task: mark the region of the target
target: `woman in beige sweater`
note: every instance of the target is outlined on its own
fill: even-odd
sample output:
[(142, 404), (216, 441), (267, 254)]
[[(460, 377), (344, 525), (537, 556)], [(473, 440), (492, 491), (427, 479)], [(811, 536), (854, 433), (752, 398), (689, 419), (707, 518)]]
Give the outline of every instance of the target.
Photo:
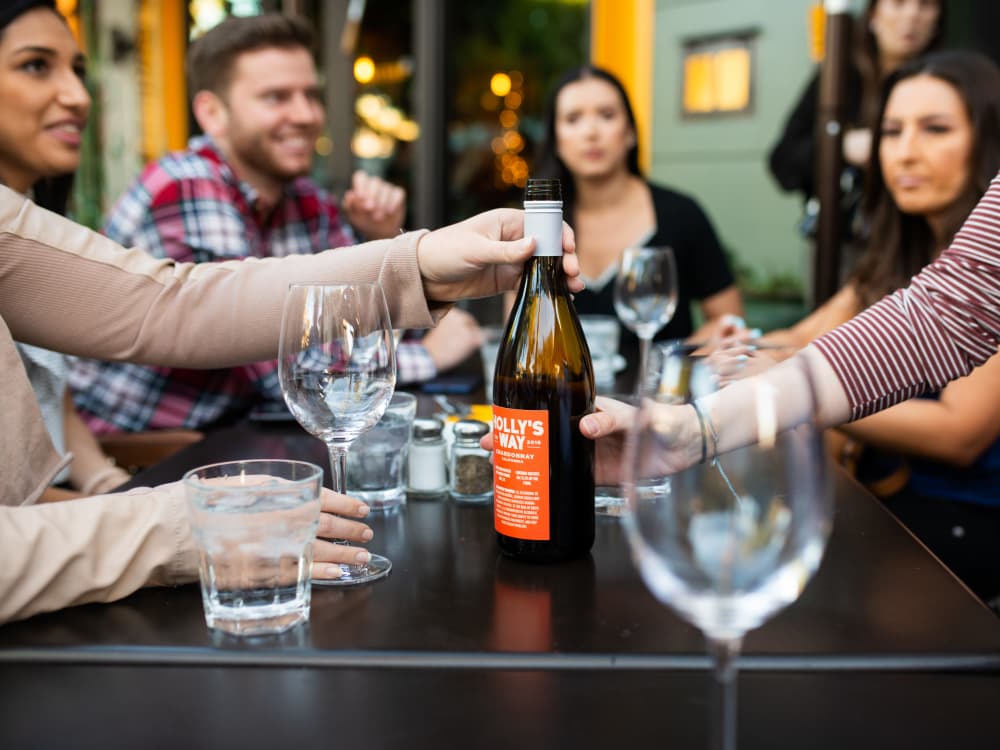
[[(154, 259), (136, 250), (126, 251), (107, 239), (40, 208), (8, 188), (0, 187), (0, 369), (4, 386), (0, 398), (0, 622), (80, 603), (117, 600), (144, 585), (181, 583), (196, 579), (196, 563), (180, 487), (172, 485), (40, 506), (32, 505), (62, 465), (50, 442), (13, 339), (69, 354), (170, 366), (223, 367), (276, 356), (281, 306), (288, 283), (299, 281), (326, 283), (377, 281), (384, 286), (395, 326), (416, 328), (432, 326), (456, 299), (491, 295), (512, 289), (535, 242), (523, 236), (522, 213), (511, 210), (493, 211), (433, 232), (412, 232), (396, 238), (315, 255), (194, 266)], [(319, 534), (366, 542), (371, 534), (365, 525), (332, 514), (362, 516), (367, 508), (354, 500), (328, 492)], [(335, 577), (333, 562), (353, 562), (358, 550), (319, 542), (314, 550), (314, 577)], [(581, 289), (571, 233), (565, 230), (566, 267), (574, 291)]]

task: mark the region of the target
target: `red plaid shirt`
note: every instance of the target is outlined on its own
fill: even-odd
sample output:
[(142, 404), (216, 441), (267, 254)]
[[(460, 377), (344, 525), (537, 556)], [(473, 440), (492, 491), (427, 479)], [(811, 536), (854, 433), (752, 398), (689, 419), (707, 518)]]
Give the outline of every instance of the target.
[[(353, 233), (341, 221), (334, 200), (307, 177), (289, 183), (279, 204), (263, 220), (255, 210), (258, 197), (253, 187), (238, 179), (209, 138), (200, 136), (190, 142), (186, 151), (171, 154), (148, 166), (114, 207), (104, 227), (105, 234), (122, 245), (141, 247), (153, 255), (182, 262), (224, 261), (252, 257), (280, 257), (293, 254), (309, 254), (355, 243)], [(176, 428), (202, 429), (246, 412), (254, 403), (262, 399), (281, 400), (276, 360), (217, 370), (187, 370), (78, 359), (69, 379), (79, 413), (95, 433)], [(399, 382), (433, 377), (434, 368), (426, 351), (418, 345), (403, 345), (398, 353)]]

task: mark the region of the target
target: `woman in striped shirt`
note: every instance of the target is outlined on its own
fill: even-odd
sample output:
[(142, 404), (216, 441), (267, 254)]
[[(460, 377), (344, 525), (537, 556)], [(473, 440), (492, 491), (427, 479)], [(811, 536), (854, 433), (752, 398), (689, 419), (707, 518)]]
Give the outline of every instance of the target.
[[(1000, 70), (985, 57), (968, 51), (937, 53), (907, 64), (889, 79), (878, 120), (882, 125), (874, 140), (876, 159), (869, 169), (868, 213), (872, 216), (871, 244), (850, 283), (822, 307), (793, 328), (764, 336), (764, 341), (799, 348), (845, 321), (900, 286), (949, 245), (963, 220), (985, 191), (1000, 165)], [(926, 398), (915, 399), (843, 427), (847, 440), (834, 441), (857, 466), (859, 476), (909, 528), (979, 595), (988, 601), (1000, 594), (1000, 557), (991, 553), (1000, 538), (1000, 410), (1000, 358), (998, 354), (969, 376)], [(738, 373), (759, 371), (788, 356), (779, 349), (757, 349), (735, 341), (715, 356), (727, 364), (738, 363)], [(863, 443), (876, 449), (859, 450)]]

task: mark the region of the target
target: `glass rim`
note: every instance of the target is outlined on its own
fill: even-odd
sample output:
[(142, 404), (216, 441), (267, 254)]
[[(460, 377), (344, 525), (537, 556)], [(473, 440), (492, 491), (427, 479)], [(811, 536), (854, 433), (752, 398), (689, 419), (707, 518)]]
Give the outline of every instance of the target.
[[(197, 473), (216, 468), (227, 466), (258, 464), (278, 464), (303, 467), (307, 469), (303, 476), (296, 478), (273, 477), (289, 484), (307, 484), (319, 480), (322, 485), (323, 469), (315, 463), (293, 459), (278, 459), (256, 458), (254, 459), (239, 459), (217, 462), (196, 467), (185, 472), (181, 480), (184, 486), (195, 488), (209, 488), (215, 491), (225, 491), (227, 487), (235, 491), (241, 491), (246, 487), (239, 485), (228, 485), (210, 484), (204, 478), (198, 477)], [(221, 474), (217, 477), (211, 477), (215, 479), (228, 476), (237, 476), (241, 474)], [(244, 472), (256, 475), (266, 475), (266, 472)]]
[(384, 289), (380, 281), (337, 282), (328, 283), (320, 282), (295, 281), (288, 284), (288, 289), (301, 288), (334, 289), (341, 289), (361, 287), (372, 287), (380, 289), (384, 294)]

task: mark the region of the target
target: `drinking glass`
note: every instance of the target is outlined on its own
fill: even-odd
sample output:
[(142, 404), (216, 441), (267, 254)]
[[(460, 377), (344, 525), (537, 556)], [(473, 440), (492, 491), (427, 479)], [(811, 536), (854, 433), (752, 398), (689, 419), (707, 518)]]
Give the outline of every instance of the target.
[[(832, 507), (821, 431), (817, 426), (811, 376), (807, 369), (790, 367), (780, 395), (772, 385), (747, 380), (737, 385), (740, 411), (724, 424), (712, 423), (710, 408), (716, 380), (706, 359), (694, 357), (690, 346), (658, 346), (642, 383), (643, 398), (627, 443), (624, 470), (628, 510), (623, 520), (635, 564), (655, 597), (704, 632), (714, 664), (716, 710), (711, 725), (716, 747), (735, 748), (735, 663), (744, 634), (796, 600), (819, 565), (831, 527)], [(693, 401), (701, 413), (702, 437), (711, 457), (719, 434), (739, 435), (742, 447), (678, 471), (691, 446), (678, 446), (678, 425), (691, 423)], [(798, 426), (780, 431), (779, 405), (786, 410), (793, 392)]]
[(191, 469), (183, 477), (189, 519), (199, 559), (199, 575), (206, 621), (209, 628), (236, 635), (279, 634), (309, 619), (311, 593), (309, 576), (313, 557), (313, 545), (320, 517), (321, 468), (311, 463), (283, 460), (251, 460), (220, 463)]
[(641, 374), (646, 372), (651, 343), (656, 333), (671, 320), (676, 310), (678, 294), (676, 265), (672, 249), (668, 247), (631, 247), (624, 250), (620, 262), (614, 288), (614, 304), (616, 312), (622, 322), (640, 338), (640, 356), (636, 390), (638, 394)]
[[(300, 425), (327, 445), (331, 464), (331, 486), (336, 492), (345, 493), (347, 452), (352, 442), (379, 422), (393, 394), (396, 376), (393, 332), (386, 301), (381, 286), (375, 283), (321, 285), (291, 284), (285, 299), (279, 348), (279, 379), (286, 404)], [(316, 585), (347, 586), (370, 582), (386, 575), (392, 567), (388, 558), (372, 554), (367, 565), (341, 565), (341, 578), (333, 580), (313, 580)]]

